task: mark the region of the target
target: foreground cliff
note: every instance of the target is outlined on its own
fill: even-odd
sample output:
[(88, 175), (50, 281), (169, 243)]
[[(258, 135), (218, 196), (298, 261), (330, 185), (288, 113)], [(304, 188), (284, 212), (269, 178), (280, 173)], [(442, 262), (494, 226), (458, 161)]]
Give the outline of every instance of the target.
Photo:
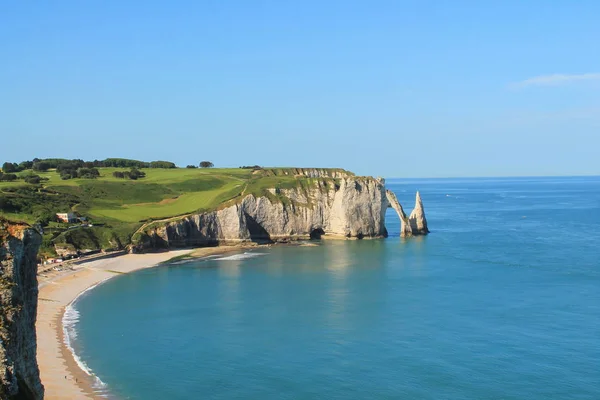
[(395, 209), (401, 221), (403, 236), (427, 234), (428, 230), (422, 203), (418, 194), (417, 209), (407, 218), (394, 194), (385, 188), (385, 182), (382, 178), (358, 177), (348, 173), (333, 176), (320, 174), (318, 170), (303, 171), (295, 186), (284, 188), (272, 188), (259, 195), (249, 194), (224, 205), (216, 210), (149, 224), (143, 227), (133, 238), (135, 251), (153, 248), (200, 246), (246, 242), (268, 243), (317, 238), (322, 236), (350, 238), (371, 238), (386, 237), (385, 216), (388, 206)]
[(12, 224), (0, 219), (0, 399), (43, 399), (44, 390), (39, 377), (39, 371), (36, 358), (37, 347), (35, 326), (37, 311), (38, 292), (36, 255), (41, 243), (41, 237), (37, 232), (22, 224)]

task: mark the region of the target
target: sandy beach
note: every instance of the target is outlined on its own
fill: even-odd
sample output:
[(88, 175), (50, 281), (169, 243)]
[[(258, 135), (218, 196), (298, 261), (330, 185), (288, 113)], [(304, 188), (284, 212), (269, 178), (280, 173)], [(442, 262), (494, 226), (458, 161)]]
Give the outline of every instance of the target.
[(37, 355), (42, 383), (45, 387), (45, 399), (94, 399), (99, 397), (92, 388), (92, 378), (78, 366), (72, 354), (64, 343), (62, 320), (65, 309), (81, 292), (107, 279), (137, 270), (152, 267), (175, 257), (187, 255), (195, 257), (202, 257), (229, 252), (241, 251), (243, 248), (239, 246), (221, 246), (189, 250), (181, 250), (159, 253), (137, 254), (129, 254), (117, 257), (92, 261), (61, 271), (51, 271), (38, 276), (39, 284), (39, 296), (37, 322)]

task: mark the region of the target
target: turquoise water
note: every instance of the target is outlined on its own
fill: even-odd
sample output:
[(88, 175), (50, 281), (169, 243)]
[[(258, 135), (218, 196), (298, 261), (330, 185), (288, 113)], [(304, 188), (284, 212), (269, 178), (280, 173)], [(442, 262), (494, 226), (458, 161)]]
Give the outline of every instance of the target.
[(399, 225), (392, 211), (388, 212), (389, 239), (321, 243), (315, 247), (278, 246), (243, 254), (145, 270), (115, 278), (84, 294), (75, 305), (80, 314), (74, 346), (83, 360), (105, 384), (112, 397), (135, 399), (544, 399), (599, 399), (600, 391), (600, 178), (541, 178), (531, 179), (387, 180), (407, 209), (412, 207), (415, 189), (421, 190), (432, 234), (425, 238), (399, 239)]

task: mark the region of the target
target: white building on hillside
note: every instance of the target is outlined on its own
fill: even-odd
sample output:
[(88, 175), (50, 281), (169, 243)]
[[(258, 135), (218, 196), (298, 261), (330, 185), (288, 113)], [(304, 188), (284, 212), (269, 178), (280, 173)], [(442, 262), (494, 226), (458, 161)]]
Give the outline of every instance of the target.
[(75, 223), (79, 220), (78, 219), (77, 215), (74, 213), (68, 212), (70, 213), (58, 213), (56, 214), (57, 220), (60, 222), (71, 223)]

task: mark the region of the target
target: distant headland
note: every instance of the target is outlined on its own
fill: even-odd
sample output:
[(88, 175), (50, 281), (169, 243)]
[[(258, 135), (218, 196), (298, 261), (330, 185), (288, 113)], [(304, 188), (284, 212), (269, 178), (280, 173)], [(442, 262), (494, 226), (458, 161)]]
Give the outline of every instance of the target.
[(162, 248), (193, 247), (253, 242), (269, 243), (326, 237), (349, 238), (371, 238), (386, 237), (385, 212), (388, 207), (394, 207), (400, 219), (402, 236), (428, 234), (428, 227), (421, 199), (418, 192), (415, 209), (408, 217), (394, 194), (386, 189), (383, 178), (361, 177), (343, 169), (331, 168), (269, 168), (256, 165), (236, 168), (215, 168), (212, 162), (206, 161), (180, 168), (170, 161), (145, 161), (117, 158), (89, 161), (77, 159), (36, 159), (16, 163), (4, 162), (0, 175), (0, 215), (7, 219), (35, 225), (44, 234), (40, 254), (46, 260), (67, 258), (98, 251), (125, 250), (136, 252)]

